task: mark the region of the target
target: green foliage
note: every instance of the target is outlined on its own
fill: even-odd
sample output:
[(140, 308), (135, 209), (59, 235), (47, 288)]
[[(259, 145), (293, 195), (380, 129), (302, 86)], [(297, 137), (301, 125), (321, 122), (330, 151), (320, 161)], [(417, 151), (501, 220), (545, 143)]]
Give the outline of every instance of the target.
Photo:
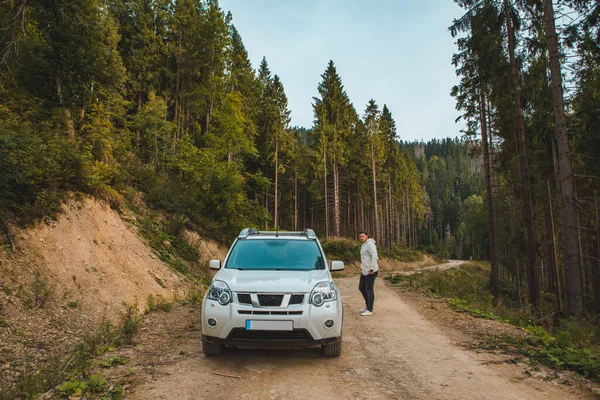
[(93, 374), (88, 377), (88, 379), (84, 380), (72, 379), (61, 384), (57, 388), (61, 394), (74, 397), (80, 397), (84, 395), (88, 395), (99, 394), (105, 392), (107, 387), (107, 382), (100, 374)]
[(118, 339), (118, 343), (126, 344), (129, 345), (134, 344), (133, 337), (138, 330), (139, 326), (139, 322), (141, 321), (141, 316), (137, 308), (137, 304), (132, 305), (128, 305), (125, 311), (121, 316), (121, 323), (120, 334)]
[[(479, 263), (469, 263), (460, 267), (444, 271), (428, 272), (406, 276), (394, 275), (389, 278), (391, 283), (414, 289), (422, 290), (433, 296), (448, 298), (448, 307), (456, 311), (467, 313), (476, 317), (496, 320), (521, 327), (532, 335), (531, 339), (518, 342), (519, 351), (533, 359), (555, 368), (572, 370), (594, 380), (600, 380), (600, 329), (596, 321), (559, 320), (556, 324), (537, 319), (529, 312), (520, 308), (518, 303), (511, 302), (509, 298), (503, 298), (502, 303), (495, 306), (489, 288), (489, 266)], [(505, 284), (505, 294), (510, 293)]]
[(42, 308), (53, 294), (53, 289), (50, 285), (49, 282), (38, 273), (36, 271), (32, 286), (32, 290), (33, 294), (34, 302), (37, 307)]
[(160, 296), (156, 297), (150, 293), (147, 297), (145, 312), (146, 314), (153, 311), (160, 310), (165, 312), (169, 312), (172, 310), (173, 304), (172, 302), (168, 302)]
[(101, 368), (107, 368), (114, 367), (114, 366), (127, 364), (129, 360), (126, 358), (119, 356), (110, 356), (105, 359), (100, 365)]
[(60, 211), (60, 204), (64, 197), (64, 190), (83, 189), (86, 185), (84, 162), (75, 145), (53, 132), (56, 126), (52, 121), (35, 125), (26, 121), (22, 121), (13, 113), (0, 106), (0, 186), (0, 215), (15, 215), (26, 223), (46, 215), (54, 215)]
[(360, 242), (351, 239), (330, 237), (332, 238), (327, 238), (321, 241), (321, 244), (328, 260), (340, 260), (346, 262), (344, 263), (360, 262)]
[(396, 245), (390, 248), (384, 247), (378, 248), (378, 254), (380, 257), (384, 257), (408, 263), (422, 261), (424, 257), (422, 252), (416, 249), (403, 247)]
[[(346, 263), (360, 262), (360, 252), (361, 244), (358, 240), (336, 237), (330, 237), (320, 241), (328, 260), (340, 260)], [(378, 247), (378, 253), (381, 259), (383, 257), (404, 262), (414, 262), (423, 260), (423, 253), (415, 249), (400, 247), (402, 246), (393, 246), (392, 248)]]
[[(569, 337), (582, 329), (585, 324), (567, 321), (566, 324), (557, 329), (555, 336), (549, 333), (542, 327), (529, 325), (524, 328), (533, 335), (535, 339), (529, 341), (530, 346), (526, 346), (521, 350), (524, 354), (538, 361), (558, 369), (567, 369), (577, 372), (583, 376), (592, 379), (596, 381), (600, 381), (600, 344), (596, 338), (594, 345), (586, 339), (587, 344), (578, 343), (576, 340), (569, 340)], [(596, 334), (598, 329), (595, 327)], [(560, 339), (556, 338), (560, 335)]]
[(399, 274), (389, 274), (385, 276), (384, 277), (385, 280), (389, 280), (391, 284), (396, 285), (402, 282), (403, 280), (403, 276)]
[(504, 322), (508, 322), (508, 321), (490, 312), (481, 311), (480, 309), (470, 307), (467, 301), (461, 299), (455, 298), (450, 298), (447, 303), (448, 307), (456, 311), (468, 313), (476, 317), (481, 318), (487, 319), (498, 320)]
[(204, 294), (204, 292), (200, 290), (196, 289), (191, 289), (187, 294), (187, 295), (183, 301), (184, 304), (201, 305), (203, 300)]
[(74, 309), (79, 308), (79, 302), (77, 301), (70, 301), (72, 302), (68, 302), (67, 305), (69, 308)]
[[(175, 216), (169, 219), (164, 218), (158, 214), (149, 211), (144, 215), (140, 216), (138, 220), (141, 234), (147, 240), (149, 245), (154, 249), (155, 253), (160, 260), (166, 263), (176, 271), (187, 274), (191, 277), (196, 277), (201, 276), (206, 272), (203, 267), (199, 264), (199, 255), (197, 249), (193, 247), (184, 239), (183, 234), (186, 224), (185, 218)], [(158, 277), (154, 279), (162, 287), (166, 286), (163, 281)]]
[(65, 378), (64, 382), (57, 386), (62, 386), (65, 394), (72, 393), (79, 387), (83, 393), (91, 393), (92, 390), (100, 392), (104, 380), (99, 376), (90, 379), (91, 362), (93, 358), (115, 348), (111, 345), (118, 338), (119, 330), (108, 322), (103, 322), (99, 330), (85, 337), (83, 341), (76, 345), (71, 356), (64, 359), (60, 358), (53, 358), (42, 367), (40, 371), (30, 374), (25, 374), (20, 376), (15, 389), (7, 390), (0, 389), (0, 398), (37, 398), (36, 394), (38, 395), (51, 389), (48, 385), (61, 373)]

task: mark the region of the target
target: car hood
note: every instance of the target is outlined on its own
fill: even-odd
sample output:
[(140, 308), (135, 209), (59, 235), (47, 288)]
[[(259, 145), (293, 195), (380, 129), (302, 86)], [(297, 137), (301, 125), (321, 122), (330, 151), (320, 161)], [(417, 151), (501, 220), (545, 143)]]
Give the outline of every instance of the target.
[(225, 281), (233, 292), (262, 292), (291, 293), (306, 293), (311, 291), (317, 283), (331, 280), (328, 270), (296, 271), (269, 271), (222, 269), (216, 274), (215, 279)]

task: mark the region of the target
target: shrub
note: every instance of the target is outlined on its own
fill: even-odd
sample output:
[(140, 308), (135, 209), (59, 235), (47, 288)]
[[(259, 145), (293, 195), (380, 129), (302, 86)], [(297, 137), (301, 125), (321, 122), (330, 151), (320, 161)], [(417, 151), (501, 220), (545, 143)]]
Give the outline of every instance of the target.
[(32, 285), (32, 290), (34, 298), (34, 302), (37, 307), (42, 308), (46, 303), (52, 295), (53, 290), (47, 280), (40, 275), (36, 271), (34, 281)]
[(345, 238), (341, 238), (331, 237), (332, 238), (327, 238), (321, 242), (321, 244), (328, 260), (340, 260), (346, 263), (351, 263), (356, 261), (360, 261), (360, 248), (361, 244), (358, 241)]
[[(460, 267), (444, 271), (428, 272), (404, 276), (397, 275), (390, 277), (390, 281), (410, 288), (422, 290), (434, 296), (448, 298), (448, 307), (456, 311), (468, 313), (476, 317), (498, 320), (522, 327), (532, 335), (529, 339), (517, 343), (522, 353), (537, 361), (558, 369), (569, 369), (593, 380), (600, 380), (600, 327), (596, 320), (580, 321), (568, 319), (549, 324), (536, 318), (529, 309), (521, 309), (519, 305), (516, 286), (510, 282), (501, 282), (502, 303), (496, 306), (490, 293), (489, 282), (489, 265), (481, 263), (469, 263)], [(542, 310), (552, 309), (555, 300), (547, 294), (542, 296)]]
[(60, 210), (60, 205), (66, 190), (85, 189), (84, 160), (74, 143), (57, 134), (58, 129), (51, 123), (34, 125), (21, 120), (4, 120), (0, 119), (0, 176), (0, 216), (13, 214), (24, 223), (28, 223), (47, 215), (56, 215)]
[(406, 248), (396, 245), (391, 248), (379, 247), (378, 250), (379, 256), (393, 259), (398, 260), (404, 262), (413, 262), (422, 261), (424, 257), (422, 252), (412, 248)]
[(137, 304), (132, 305), (128, 305), (125, 312), (121, 316), (122, 323), (120, 331), (120, 336), (119, 341), (125, 344), (133, 344), (133, 335), (137, 332), (141, 318), (137, 308)]

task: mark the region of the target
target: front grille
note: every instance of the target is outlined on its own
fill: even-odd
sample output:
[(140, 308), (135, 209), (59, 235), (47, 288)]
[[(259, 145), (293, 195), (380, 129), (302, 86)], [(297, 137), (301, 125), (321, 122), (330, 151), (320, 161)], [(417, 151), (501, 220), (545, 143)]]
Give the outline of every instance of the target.
[(312, 340), (312, 338), (308, 332), (304, 329), (299, 329), (291, 331), (273, 331), (251, 330), (246, 330), (242, 328), (237, 328), (232, 330), (228, 338), (231, 340), (246, 340), (259, 341), (280, 340), (284, 341), (288, 340), (290, 341), (301, 340)]
[[(280, 307), (283, 301), (284, 295), (280, 294), (257, 294), (258, 299), (260, 307)], [(237, 298), (239, 303), (242, 304), (252, 305), (252, 299), (250, 293), (237, 293)], [(303, 304), (305, 295), (303, 294), (292, 294), (289, 301), (288, 305), (299, 305)]]
[(244, 315), (302, 315), (304, 311), (263, 311), (243, 310), (238, 310), (238, 313)]
[(251, 298), (250, 294), (245, 293), (243, 294), (238, 293), (237, 295), (239, 303), (246, 304), (252, 304)]
[(284, 296), (282, 295), (274, 295), (262, 294), (258, 294), (258, 298), (260, 306), (265, 307), (280, 307)]

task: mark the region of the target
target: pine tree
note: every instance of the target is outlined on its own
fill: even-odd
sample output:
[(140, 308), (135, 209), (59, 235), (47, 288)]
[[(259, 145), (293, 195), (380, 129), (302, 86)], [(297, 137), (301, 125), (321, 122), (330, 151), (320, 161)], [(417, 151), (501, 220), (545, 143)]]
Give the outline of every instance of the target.
[(579, 318), (583, 318), (583, 300), (580, 259), (578, 237), (579, 237), (573, 173), (567, 123), (563, 95), (563, 86), (559, 56), (559, 47), (554, 18), (554, 10), (551, 0), (543, 0), (544, 23), (550, 62), (549, 65), (551, 74), (553, 107), (558, 150), (559, 187), (561, 194), (561, 234), (563, 246), (565, 273), (566, 271), (568, 306), (569, 314)]
[(380, 119), (381, 117), (377, 105), (372, 98), (367, 105), (363, 119), (365, 124), (366, 132), (369, 142), (369, 149), (371, 161), (372, 182), (373, 188), (374, 216), (374, 229), (377, 240), (382, 240), (379, 206), (377, 192), (377, 171), (383, 155), (383, 148)]
[[(31, 41), (26, 44), (25, 57), (30, 57), (33, 62), (20, 71), (32, 94), (63, 110), (67, 136), (75, 138), (77, 126), (82, 126), (85, 110), (96, 97), (95, 88), (103, 87), (114, 91), (121, 82), (124, 71), (117, 48), (118, 38), (115, 23), (111, 16), (102, 11), (103, 5), (99, 0), (79, 0), (73, 1), (60, 0), (49, 2), (39, 2), (31, 3), (31, 9), (28, 19), (34, 34)], [(75, 110), (80, 119), (74, 121), (73, 114)], [(33, 81), (28, 80), (35, 77)]]
[(328, 185), (329, 175), (326, 170), (331, 170), (333, 181), (333, 234), (339, 237), (341, 233), (341, 184), (340, 169), (346, 165), (345, 151), (346, 147), (345, 142), (355, 123), (355, 112), (344, 89), (341, 79), (337, 72), (334, 63), (330, 60), (326, 70), (321, 76), (322, 80), (318, 86), (319, 98), (315, 97), (313, 106), (315, 118), (313, 142), (318, 164), (323, 168), (324, 193), (326, 220), (326, 235), (329, 235), (329, 206)]

